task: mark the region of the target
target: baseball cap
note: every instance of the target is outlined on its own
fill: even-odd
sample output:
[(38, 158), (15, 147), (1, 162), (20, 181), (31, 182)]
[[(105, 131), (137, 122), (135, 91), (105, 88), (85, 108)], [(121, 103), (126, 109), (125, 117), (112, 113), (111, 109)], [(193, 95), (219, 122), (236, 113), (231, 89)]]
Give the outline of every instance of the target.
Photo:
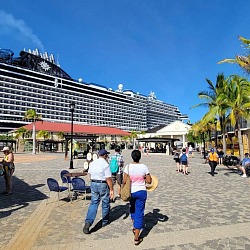
[(100, 156), (103, 156), (109, 154), (111, 153), (109, 152), (104, 149), (100, 149), (98, 153)]

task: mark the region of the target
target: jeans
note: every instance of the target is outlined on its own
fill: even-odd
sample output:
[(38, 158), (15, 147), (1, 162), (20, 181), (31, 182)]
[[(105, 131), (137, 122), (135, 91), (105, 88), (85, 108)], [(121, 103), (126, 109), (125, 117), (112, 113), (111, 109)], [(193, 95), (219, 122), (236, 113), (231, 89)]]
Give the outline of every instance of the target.
[(96, 217), (97, 212), (100, 201), (102, 201), (102, 225), (104, 225), (108, 223), (109, 221), (109, 217), (110, 205), (109, 198), (110, 192), (107, 183), (103, 183), (91, 182), (90, 188), (91, 186), (91, 202), (89, 206), (87, 215), (85, 221), (85, 223), (89, 222), (92, 225)]
[(130, 207), (131, 218), (134, 222), (134, 223), (133, 227), (136, 229), (143, 229), (144, 225), (144, 215), (145, 205), (147, 197), (147, 191), (143, 190), (142, 190), (131, 194)]

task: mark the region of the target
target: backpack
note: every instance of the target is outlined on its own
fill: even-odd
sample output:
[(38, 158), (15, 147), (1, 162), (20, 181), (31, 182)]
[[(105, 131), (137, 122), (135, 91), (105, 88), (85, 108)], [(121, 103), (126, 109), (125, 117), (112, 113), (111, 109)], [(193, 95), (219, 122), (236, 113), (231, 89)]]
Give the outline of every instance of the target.
[(185, 153), (181, 155), (183, 156), (180, 157), (181, 162), (187, 162), (187, 155)]
[(112, 174), (114, 174), (118, 172), (119, 170), (119, 166), (117, 158), (117, 155), (112, 155), (111, 157), (110, 166), (110, 170)]
[(174, 155), (174, 160), (179, 159), (179, 153), (177, 151)]

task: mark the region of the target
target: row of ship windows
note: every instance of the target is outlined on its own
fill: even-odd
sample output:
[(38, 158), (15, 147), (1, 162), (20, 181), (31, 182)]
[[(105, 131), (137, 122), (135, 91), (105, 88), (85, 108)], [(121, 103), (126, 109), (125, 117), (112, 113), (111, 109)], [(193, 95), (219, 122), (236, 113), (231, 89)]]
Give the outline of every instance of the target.
[[(11, 104), (18, 104), (18, 102), (21, 102), (26, 101), (44, 104), (51, 104), (65, 107), (65, 102), (63, 102), (62, 98), (55, 100), (54, 98), (50, 97), (46, 99), (42, 99), (39, 95), (33, 96), (28, 96), (12, 95), (12, 93), (9, 94), (12, 96), (12, 100), (9, 100), (8, 96), (7, 96), (0, 92), (1, 96), (3, 96), (2, 102)], [(145, 114), (146, 113), (146, 109), (141, 110), (141, 109), (136, 106), (132, 108), (131, 107), (118, 105), (111, 102), (109, 103), (99, 102), (98, 105), (93, 105), (88, 101), (84, 103), (83, 102), (79, 103), (76, 102), (76, 108), (79, 107), (83, 107), (87, 108), (90, 107), (98, 109), (106, 109), (110, 108), (111, 110), (114, 109), (121, 111), (133, 110), (137, 113), (139, 109), (141, 111), (140, 112)]]
[[(33, 92), (39, 94), (48, 94), (56, 96), (61, 97), (62, 94), (64, 94), (68, 96), (69, 92), (59, 88), (60, 93), (58, 93), (58, 89), (53, 87), (54, 86), (50, 87), (39, 85), (38, 84), (39, 88), (34, 88), (34, 83), (21, 82), (19, 81), (2, 78), (5, 81), (8, 81), (14, 83), (12, 90), (14, 88), (18, 90), (22, 90), (30, 92), (28, 93)], [(82, 94), (75, 93), (74, 96), (75, 100), (82, 101), (83, 97), (82, 98)], [(2, 84), (3, 87), (9, 87), (9, 84), (7, 84), (4, 82)], [(98, 101), (98, 98), (96, 97), (92, 98), (94, 99), (93, 103), (97, 103), (95, 102)], [(145, 98), (140, 98), (137, 99), (145, 99)], [(16, 92), (20, 92), (18, 91), (14, 91), (14, 93)], [(26, 85), (21, 85), (22, 83)], [(57, 91), (54, 90), (57, 89)], [(139, 104), (141, 102), (140, 100)], [(89, 98), (91, 97), (90, 95)], [(146, 104), (146, 99), (145, 101)], [(80, 98), (77, 98), (78, 97)]]
[[(30, 101), (25, 102), (19, 103), (19, 106), (16, 102), (9, 100), (7, 102), (3, 102), (3, 104), (9, 104), (7, 105), (3, 105), (3, 108), (13, 110), (13, 109), (20, 110), (25, 110), (25, 111), (29, 108), (33, 108), (39, 110), (43, 113), (54, 112), (59, 112), (64, 114), (65, 112), (69, 114), (69, 110), (68, 108), (64, 108), (60, 106), (56, 106), (51, 103), (45, 107), (44, 105), (40, 105), (39, 103)], [(82, 108), (75, 109), (75, 114), (80, 114), (84, 113), (85, 114), (104, 115), (109, 116), (122, 117), (127, 114), (128, 115), (134, 117), (132, 118), (138, 117), (136, 118), (141, 119), (142, 115), (141, 113), (134, 111), (126, 110), (126, 112), (122, 112), (122, 111), (123, 110), (119, 109), (114, 110), (113, 108), (110, 110), (105, 109), (105, 110), (100, 109), (96, 109), (88, 107), (80, 107)], [(50, 107), (53, 107), (53, 110), (50, 109)]]
[[(89, 117), (86, 119), (74, 118), (75, 123), (87, 124), (91, 123), (92, 124), (100, 125), (105, 124), (109, 124), (110, 126), (117, 125), (119, 126), (117, 127), (124, 127), (139, 126), (141, 127), (146, 126), (146, 122), (142, 123), (143, 122), (139, 123), (134, 120), (130, 120), (126, 119), (118, 121), (117, 120), (113, 121), (107, 117), (103, 117), (103, 119), (96, 119), (96, 117)], [(4, 111), (3, 113), (2, 111), (2, 121), (11, 120), (19, 121), (24, 122), (22, 113), (21, 115), (17, 112)], [(54, 115), (56, 114), (52, 114), (50, 115), (43, 116), (43, 119), (48, 121), (52, 120), (56, 122), (60, 121), (61, 122), (66, 121), (64, 122), (71, 121), (71, 117), (60, 116)]]
[[(131, 116), (127, 116), (123, 114), (119, 113), (114, 114), (113, 116), (109, 114), (99, 113), (97, 113), (85, 111), (84, 113), (75, 113), (74, 116), (75, 119), (79, 118), (80, 119), (87, 119), (91, 118), (103, 120), (104, 119), (115, 120), (119, 119), (123, 120), (125, 116), (127, 118), (126, 119), (131, 121), (134, 120), (141, 121), (141, 116), (135, 115), (136, 116), (129, 115)], [(71, 117), (70, 113), (60, 112), (53, 110), (45, 110), (41, 108), (42, 109), (38, 109), (38, 113), (45, 117), (48, 115), (53, 114), (57, 116), (67, 117)], [(8, 106), (3, 106), (2, 111), (3, 113), (10, 114), (18, 114), (24, 116), (25, 112), (26, 112), (27, 108), (23, 107), (16, 107), (16, 111), (13, 111), (14, 110), (7, 107)], [(19, 112), (16, 112), (18, 111), (19, 109)], [(34, 107), (29, 107), (32, 108)]]
[[(118, 126), (116, 127), (126, 126), (130, 127), (134, 125), (136, 126), (138, 124), (131, 121), (126, 120), (118, 122), (116, 121), (118, 120), (113, 121), (109, 119), (107, 120), (103, 119), (97, 120), (99, 119), (91, 118), (90, 117), (87, 119), (74, 119), (75, 122), (83, 123), (88, 124), (93, 124), (100, 125), (104, 124), (112, 126)], [(46, 120), (63, 121), (71, 121), (70, 116), (69, 118), (60, 116), (57, 116), (53, 114), (54, 115), (47, 115), (42, 119)], [(10, 112), (3, 112), (3, 116), (2, 119), (4, 122), (4, 115), (10, 115)], [(21, 116), (20, 119), (15, 119), (16, 121), (19, 120), (20, 120), (21, 122), (22, 118)], [(18, 118), (18, 115), (14, 115), (17, 117), (15, 118)], [(141, 123), (140, 125), (142, 125)]]
[[(159, 107), (161, 108), (157, 107), (159, 108), (154, 108), (150, 107), (148, 110), (148, 112), (153, 112), (151, 111), (155, 112), (166, 113), (171, 113), (176, 112), (176, 109), (166, 108)], [(180, 112), (177, 113), (182, 114)]]
[[(43, 85), (38, 84), (39, 88), (34, 88), (34, 83), (22, 82), (11, 79), (1, 78), (5, 81), (7, 81), (15, 83), (14, 88), (20, 90), (25, 90), (30, 92), (28, 93), (32, 92), (40, 94), (48, 94), (52, 95), (56, 97), (62, 98), (62, 94), (64, 94), (67, 96), (68, 96), (69, 92), (62, 89), (59, 88), (60, 93), (58, 93), (58, 89), (57, 91), (54, 91), (54, 89), (57, 89), (52, 86), (50, 87)], [(150, 106), (154, 106), (157, 105), (157, 107), (161, 106), (161, 108), (163, 104), (164, 108), (166, 108), (170, 107), (170, 110), (173, 110), (173, 106), (169, 106), (168, 104), (164, 103), (160, 103), (160, 106), (158, 102), (154, 104), (151, 100), (150, 102)], [(82, 94), (75, 93), (74, 96), (75, 101), (83, 101), (83, 99)], [(136, 96), (137, 98), (141, 100), (145, 100), (145, 104), (146, 102), (146, 97), (140, 96)], [(95, 97), (92, 103), (94, 104), (98, 104), (98, 99), (99, 98)], [(7, 84), (3, 82), (3, 87), (6, 86), (9, 86), (9, 84), (7, 85)], [(138, 103), (139, 105), (142, 104), (143, 104), (140, 100)], [(88, 99), (91, 99), (91, 96), (89, 96)], [(36, 97), (38, 97), (38, 95), (33, 95)], [(25, 84), (26, 85), (21, 85), (21, 83)], [(58, 83), (59, 85), (61, 84), (59, 83)], [(14, 93), (16, 92), (15, 90)]]
[[(69, 96), (69, 91), (63, 89), (59, 87), (60, 88), (55, 88), (55, 86), (48, 87), (48, 86), (37, 84), (38, 87), (36, 88), (33, 86), (37, 83), (33, 82), (26, 82), (18, 81), (11, 79), (2, 78), (2, 80), (14, 83), (12, 89), (14, 88), (18, 90), (32, 92), (34, 92), (38, 94), (45, 94), (50, 93), (50, 95), (55, 95), (53, 96), (61, 97), (62, 95)], [(74, 100), (77, 101), (83, 101), (83, 97), (82, 94), (78, 93), (76, 88), (76, 92), (74, 92)], [(93, 97), (93, 99), (98, 101), (101, 98), (97, 99), (99, 98), (96, 96), (85, 94), (89, 98)], [(113, 100), (112, 97), (113, 96), (107, 96), (107, 99)], [(7, 86), (3, 81), (3, 86), (9, 87), (9, 83)], [(17, 92), (21, 92), (19, 91), (14, 91), (14, 93)], [(60, 82), (59, 85), (60, 87)]]
[[(14, 101), (18, 102), (19, 101), (33, 101), (37, 103), (46, 104), (51, 104), (52, 100), (54, 102), (53, 105), (61, 105), (65, 108), (65, 102), (62, 102), (63, 98), (58, 96), (57, 100), (51, 96), (50, 96), (46, 98), (46, 96), (42, 96), (46, 99), (42, 99), (40, 95), (31, 94), (27, 92), (27, 96), (21, 95), (23, 96), (19, 95), (18, 96), (16, 92), (14, 96), (12, 91), (7, 91), (13, 96), (14, 100), (10, 102), (8, 99), (8, 103), (13, 103), (14, 105)], [(93, 102), (91, 100), (87, 100), (84, 102), (76, 103), (76, 106), (80, 106), (81, 107), (85, 105), (85, 107), (89, 107), (90, 106), (95, 107), (99, 109), (104, 108), (110, 108), (120, 110), (125, 112), (128, 108), (132, 110), (134, 109), (136, 113), (140, 109), (141, 111), (141, 108), (136, 106), (131, 107), (123, 106), (119, 104), (111, 102), (107, 103), (104, 103), (103, 100), (102, 100), (98, 102), (97, 101)], [(142, 114), (146, 114), (146, 110), (142, 108)], [(1, 96), (5, 96), (3, 92)], [(65, 98), (66, 101), (69, 102), (68, 99)], [(96, 105), (91, 105), (94, 104)]]

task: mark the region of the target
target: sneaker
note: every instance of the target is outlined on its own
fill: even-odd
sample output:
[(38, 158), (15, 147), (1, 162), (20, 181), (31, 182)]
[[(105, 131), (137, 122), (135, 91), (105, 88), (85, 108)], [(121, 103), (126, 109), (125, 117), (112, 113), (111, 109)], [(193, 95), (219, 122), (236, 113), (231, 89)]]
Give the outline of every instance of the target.
[(248, 177), (246, 176), (248, 175), (244, 174), (240, 177)]
[(90, 234), (90, 230), (89, 229), (91, 225), (89, 222), (86, 222), (83, 228), (83, 233), (86, 234)]

